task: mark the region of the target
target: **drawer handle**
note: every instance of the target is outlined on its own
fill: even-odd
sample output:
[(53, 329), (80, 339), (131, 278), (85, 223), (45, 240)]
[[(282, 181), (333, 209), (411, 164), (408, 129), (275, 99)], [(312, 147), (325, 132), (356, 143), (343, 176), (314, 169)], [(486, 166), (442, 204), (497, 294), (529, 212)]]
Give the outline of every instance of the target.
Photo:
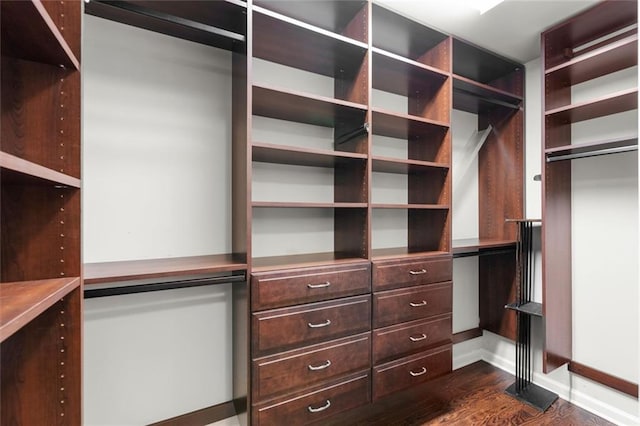
[(327, 319), (325, 322), (317, 324), (309, 323), (308, 322), (308, 327), (311, 328), (319, 328), (329, 326), (331, 323), (330, 319)]
[(427, 273), (427, 270), (423, 268), (424, 269), (416, 270), (410, 270), (409, 273), (411, 275), (421, 275)]
[(307, 284), (307, 286), (309, 289), (313, 289), (324, 288), (328, 287), (332, 284), (328, 281), (326, 281), (326, 282), (318, 284)]
[(426, 367), (421, 367), (423, 368), (419, 371), (418, 372), (410, 371), (411, 376), (415, 377), (420, 376), (426, 373), (427, 371)]
[(416, 342), (421, 341), (427, 339), (427, 335), (423, 333), (418, 337), (409, 336), (409, 338), (412, 342)]
[(422, 301), (418, 303), (411, 302), (409, 303), (411, 307), (422, 307), (427, 305), (427, 301), (425, 300)]
[(317, 366), (309, 365), (308, 364), (308, 369), (312, 371), (316, 371), (321, 370), (328, 368), (332, 364), (330, 360), (325, 360), (327, 361), (323, 364)]
[(309, 412), (312, 413), (316, 413), (321, 412), (327, 409), (331, 406), (331, 404), (330, 400), (326, 400), (325, 406), (324, 404), (323, 406), (316, 408), (314, 408), (310, 406), (307, 407)]

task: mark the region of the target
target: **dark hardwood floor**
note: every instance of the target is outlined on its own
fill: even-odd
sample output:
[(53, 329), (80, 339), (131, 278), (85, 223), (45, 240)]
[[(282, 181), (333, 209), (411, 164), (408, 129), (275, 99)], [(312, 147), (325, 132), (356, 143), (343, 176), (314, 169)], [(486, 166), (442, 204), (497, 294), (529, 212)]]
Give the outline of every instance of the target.
[(402, 426), (425, 425), (568, 425), (582, 426), (589, 425), (611, 425), (613, 424), (559, 398), (544, 414), (516, 400), (503, 392), (514, 380), (513, 376), (484, 362), (477, 362), (455, 371), (451, 374), (437, 379), (420, 388), (406, 392), (400, 397), (385, 400), (375, 406), (346, 415), (339, 415), (331, 422), (323, 422), (324, 425), (357, 425)]

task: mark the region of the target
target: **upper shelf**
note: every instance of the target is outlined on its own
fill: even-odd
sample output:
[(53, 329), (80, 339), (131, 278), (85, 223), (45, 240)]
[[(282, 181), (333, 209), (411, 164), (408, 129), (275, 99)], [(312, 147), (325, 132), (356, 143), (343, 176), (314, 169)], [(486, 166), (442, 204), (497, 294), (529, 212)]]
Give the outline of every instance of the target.
[(254, 0), (255, 10), (267, 9), (326, 30), (349, 37), (362, 42), (367, 42), (366, 14), (367, 2), (362, 0), (354, 0), (346, 1), (342, 0), (302, 1), (280, 0)]
[(427, 92), (431, 91), (431, 86), (441, 84), (448, 78), (448, 74), (437, 69), (377, 48), (373, 48), (373, 82), (372, 84), (374, 88), (409, 97), (415, 96), (416, 92)]
[(4, 152), (0, 151), (0, 168), (2, 171), (2, 178), (3, 182), (24, 182), (43, 183), (47, 182), (56, 185), (62, 185), (76, 188), (80, 188), (80, 179), (58, 172), (48, 168), (12, 155)]
[(273, 118), (327, 127), (334, 127), (337, 120), (348, 123), (354, 123), (354, 127), (364, 124), (367, 106), (366, 105), (294, 91), (262, 85), (253, 84), (253, 114)]
[(95, 284), (109, 282), (127, 281), (152, 278), (175, 277), (199, 274), (204, 274), (244, 270), (247, 266), (245, 256), (230, 254), (198, 256), (158, 259), (93, 263), (84, 264), (84, 284)]
[(260, 162), (317, 167), (333, 168), (337, 165), (350, 161), (364, 161), (368, 158), (366, 154), (355, 153), (340, 151), (335, 151), (278, 145), (254, 142), (252, 146), (252, 157), (253, 161)]
[(432, 171), (445, 172), (449, 170), (449, 166), (445, 164), (415, 160), (407, 160), (375, 156), (372, 159), (372, 168), (373, 172), (377, 172), (403, 174), (415, 174), (428, 172)]
[(367, 48), (366, 44), (341, 35), (287, 17), (259, 7), (253, 7), (253, 21), (255, 37), (253, 39), (253, 53), (255, 57), (312, 72), (332, 77), (339, 77), (341, 72), (346, 71), (352, 74), (360, 68), (366, 54)]
[(62, 298), (81, 285), (80, 277), (64, 278), (18, 282), (0, 283), (0, 343), (5, 340), (56, 303)]
[[(507, 78), (515, 72), (524, 68), (521, 64), (506, 58), (500, 57), (495, 54), (484, 49), (455, 38), (453, 40), (453, 74), (483, 84), (498, 87), (495, 82)], [(519, 94), (514, 91), (515, 96)]]
[(55, 65), (61, 65), (78, 70), (80, 66), (77, 58), (48, 13), (40, 0), (27, 0), (23, 1), (4, 1), (0, 3), (2, 50), (4, 55)]
[(377, 108), (373, 108), (372, 115), (373, 115), (371, 132), (378, 135), (402, 139), (407, 139), (432, 135), (436, 132), (442, 133), (449, 129), (449, 124), (442, 122), (419, 117), (406, 114), (402, 114), (384, 110)]
[(456, 109), (476, 114), (481, 111), (486, 107), (500, 106), (512, 109), (520, 109), (522, 104), (523, 97), (508, 92), (458, 75), (453, 75), (453, 88), (454, 92), (453, 99), (453, 108)]
[(174, 0), (161, 1), (141, 0), (115, 1), (111, 0), (92, 0), (85, 4), (85, 12), (92, 15), (175, 37), (228, 50), (236, 50), (238, 44), (244, 44), (246, 31), (246, 3), (236, 0), (222, 0), (209, 2), (186, 0), (182, 1)]
[(563, 122), (574, 123), (614, 114), (635, 109), (637, 108), (638, 99), (638, 93), (637, 88), (633, 88), (613, 93), (593, 100), (572, 104), (546, 111), (545, 116), (549, 118)]
[(638, 39), (637, 30), (634, 30), (630, 33), (626, 33), (623, 37), (574, 57), (558, 65), (546, 70), (545, 74), (547, 78), (557, 79), (569, 85), (573, 85), (637, 65), (638, 51)]

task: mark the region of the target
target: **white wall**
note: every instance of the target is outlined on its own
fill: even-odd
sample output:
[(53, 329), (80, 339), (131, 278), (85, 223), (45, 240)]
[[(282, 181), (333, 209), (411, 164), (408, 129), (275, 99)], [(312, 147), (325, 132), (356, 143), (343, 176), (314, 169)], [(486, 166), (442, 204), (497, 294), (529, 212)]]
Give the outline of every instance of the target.
[[(230, 172), (231, 58), (228, 52), (84, 15), (83, 58), (83, 254), (84, 262), (95, 262), (224, 253), (231, 249)], [(86, 300), (85, 304), (84, 355), (84, 422), (88, 425), (122, 425), (145, 424), (179, 415), (226, 401), (231, 400), (231, 290), (229, 286), (217, 286)]]

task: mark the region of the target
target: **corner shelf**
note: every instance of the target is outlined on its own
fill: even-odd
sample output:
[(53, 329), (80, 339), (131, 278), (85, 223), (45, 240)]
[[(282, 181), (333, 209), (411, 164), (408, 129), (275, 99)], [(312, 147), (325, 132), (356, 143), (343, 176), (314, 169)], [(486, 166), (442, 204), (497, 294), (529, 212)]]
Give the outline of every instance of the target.
[(62, 298), (80, 286), (81, 282), (79, 277), (63, 278), (17, 282), (7, 282), (1, 284), (0, 301), (1, 308), (0, 313), (0, 342), (4, 341), (56, 303)]
[(367, 161), (367, 155), (365, 154), (317, 149), (285, 146), (281, 145), (254, 142), (252, 145), (252, 161), (281, 164), (333, 168), (336, 164), (351, 161)]
[(245, 256), (230, 254), (220, 254), (218, 255), (211, 255), (142, 260), (89, 263), (84, 264), (84, 281), (86, 285), (154, 278), (187, 276), (188, 275), (216, 273), (245, 270), (247, 266)]
[(32, 162), (23, 159), (4, 152), (0, 151), (0, 169), (2, 172), (2, 177), (3, 181), (8, 183), (17, 182), (51, 183), (51, 184), (71, 187), (80, 189), (81, 183), (80, 179), (64, 174)]
[(569, 123), (574, 123), (610, 115), (630, 110), (637, 109), (638, 101), (638, 92), (637, 88), (633, 88), (616, 92), (593, 100), (576, 103), (552, 109), (545, 112), (545, 117), (551, 119)]

